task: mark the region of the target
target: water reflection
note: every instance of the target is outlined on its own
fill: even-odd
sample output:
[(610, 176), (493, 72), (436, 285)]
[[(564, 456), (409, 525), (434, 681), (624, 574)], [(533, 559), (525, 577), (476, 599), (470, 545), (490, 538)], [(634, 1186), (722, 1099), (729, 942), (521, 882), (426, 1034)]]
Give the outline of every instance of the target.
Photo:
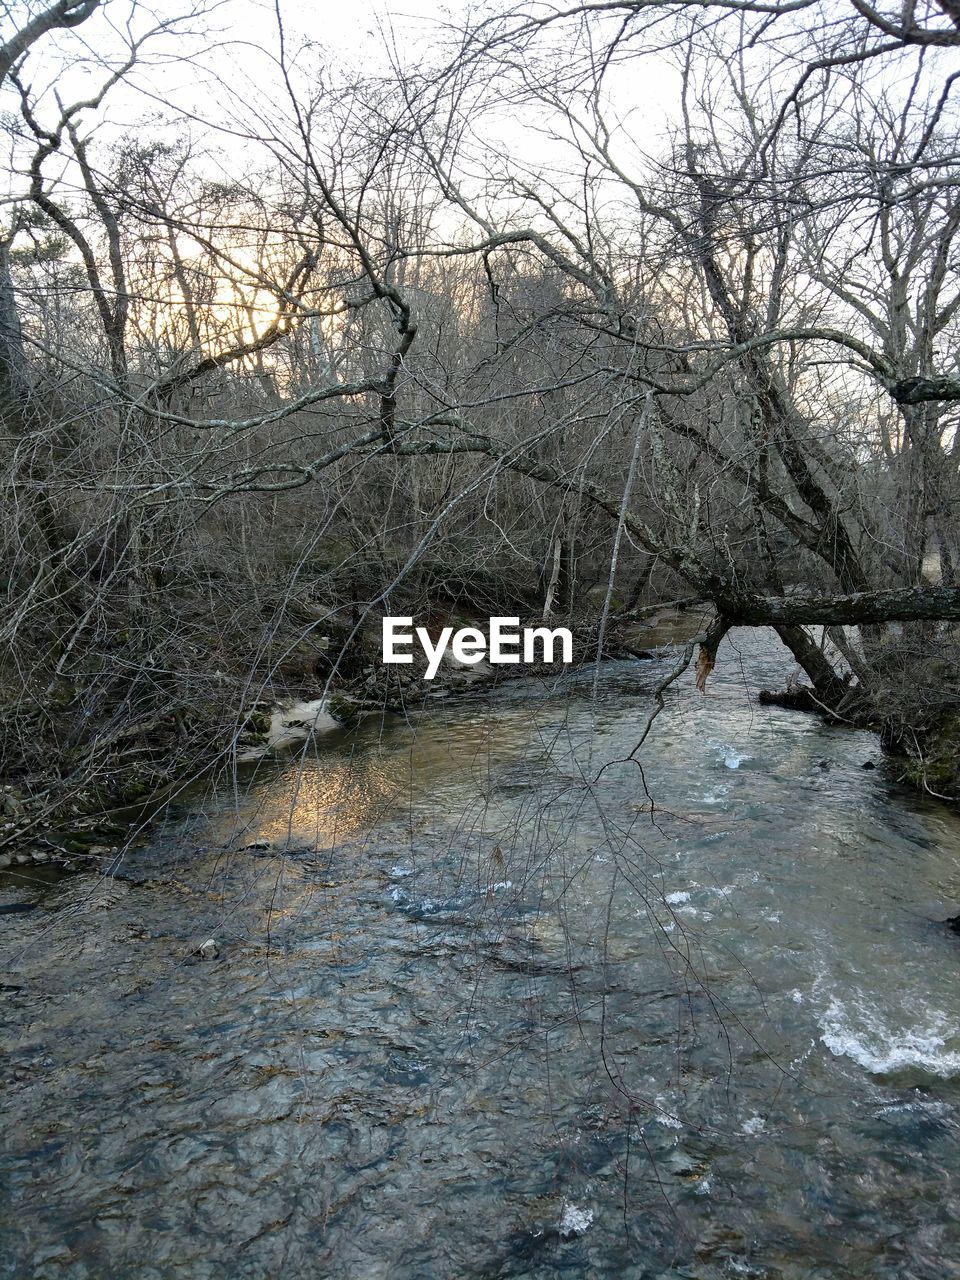
[[(436, 714), (425, 733), (423, 723), (367, 726), (351, 739), (347, 748), (326, 746), (322, 739), (304, 746), (279, 773), (271, 764), (264, 770), (269, 780), (260, 782), (252, 796), (243, 796), (235, 820), (250, 840), (311, 842), (325, 848), (371, 829), (404, 806), (428, 804), (438, 790), (469, 793), (511, 761), (523, 759), (525, 769), (532, 767), (529, 718), (520, 707), (507, 714), (493, 714), (486, 708), (470, 713)], [(217, 822), (216, 833), (227, 840), (231, 836), (225, 815)]]
[(401, 777), (392, 760), (369, 751), (351, 754), (346, 760), (327, 754), (319, 759), (306, 758), (283, 774), (272, 787), (264, 788), (248, 829), (257, 840), (280, 842), (295, 839), (325, 847), (370, 829), (397, 802), (401, 787)]

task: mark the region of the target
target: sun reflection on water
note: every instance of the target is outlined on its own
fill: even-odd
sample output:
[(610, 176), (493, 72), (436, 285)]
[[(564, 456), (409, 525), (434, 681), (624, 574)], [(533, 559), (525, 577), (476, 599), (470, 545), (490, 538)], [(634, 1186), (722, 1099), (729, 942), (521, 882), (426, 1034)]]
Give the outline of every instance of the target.
[(380, 730), (376, 738), (362, 729), (349, 756), (340, 749), (314, 749), (291, 760), (291, 766), (249, 797), (256, 808), (248, 814), (250, 839), (277, 843), (296, 842), (328, 847), (370, 830), (401, 805), (407, 809), (414, 798), (434, 793), (438, 779), (456, 775), (474, 788), (482, 786), (491, 771), (528, 750), (532, 727), (529, 718), (518, 713), (510, 716), (484, 714), (469, 718), (461, 716), (430, 721), (428, 731), (419, 734), (414, 726), (399, 725)]

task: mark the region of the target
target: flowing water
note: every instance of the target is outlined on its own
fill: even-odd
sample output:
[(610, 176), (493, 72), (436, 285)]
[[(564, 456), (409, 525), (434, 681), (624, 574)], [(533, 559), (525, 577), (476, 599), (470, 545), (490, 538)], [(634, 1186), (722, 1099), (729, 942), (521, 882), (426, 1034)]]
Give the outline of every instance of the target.
[(873, 736), (755, 703), (756, 689), (783, 683), (789, 666), (773, 641), (740, 631), (724, 643), (706, 698), (679, 682), (637, 761), (630, 762), (663, 663), (614, 663), (552, 684), (525, 678), (464, 702), (434, 699), (402, 718), (314, 741), (305, 751), (183, 800), (109, 875), (4, 878), (0, 900), (38, 900), (36, 911), (0, 917), (6, 988), (0, 1275), (43, 1277), (328, 1277), (347, 1280), (476, 1277), (960, 1277), (960, 939), (936, 922), (960, 909), (960, 817), (886, 782)]

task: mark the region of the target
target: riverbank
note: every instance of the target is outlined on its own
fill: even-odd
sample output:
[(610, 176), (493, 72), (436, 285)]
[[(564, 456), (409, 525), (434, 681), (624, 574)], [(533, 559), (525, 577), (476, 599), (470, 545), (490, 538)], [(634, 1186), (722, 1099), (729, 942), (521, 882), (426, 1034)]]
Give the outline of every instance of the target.
[[(547, 680), (557, 677), (556, 665), (468, 666), (445, 659), (436, 679), (425, 680), (425, 662), (386, 667), (380, 657), (380, 620), (377, 614), (354, 626), (300, 628), (273, 646), (283, 657), (258, 673), (255, 655), (234, 654), (234, 673), (191, 671), (184, 691), (165, 710), (125, 720), (120, 709), (108, 707), (100, 723), (86, 726), (88, 739), (65, 753), (52, 735), (41, 766), (0, 785), (0, 868), (48, 863), (76, 866), (88, 853), (96, 859), (121, 847), (132, 820), (141, 823), (174, 790), (182, 790), (217, 768), (244, 771), (267, 755), (297, 749), (310, 737), (352, 728), (370, 717), (408, 717), (436, 700), (464, 698), (532, 672)], [(892, 716), (884, 721), (853, 690), (840, 710), (823, 705), (810, 687), (791, 676), (781, 688), (759, 691), (759, 701), (870, 730), (878, 735), (888, 778), (950, 804), (960, 804), (960, 718), (950, 712), (930, 713), (924, 723), (906, 723), (891, 698)], [(601, 659), (648, 661), (682, 646), (709, 627), (714, 612), (693, 599), (648, 606), (610, 619), (600, 639), (596, 620), (570, 620), (574, 641), (574, 669)], [(470, 626), (484, 621), (476, 614), (428, 609), (433, 625)], [(176, 693), (175, 672), (165, 672), (165, 686)]]
[[(311, 736), (354, 727), (367, 716), (406, 716), (434, 698), (455, 699), (524, 675), (557, 676), (557, 666), (541, 662), (518, 667), (462, 666), (447, 660), (435, 680), (425, 680), (425, 664), (385, 667), (380, 656), (380, 621), (377, 615), (361, 627), (299, 630), (273, 646), (285, 656), (257, 676), (256, 654), (234, 656), (235, 674), (216, 669), (203, 683), (195, 670), (182, 694), (176, 685), (181, 673), (160, 672), (171, 695), (167, 710), (124, 719), (123, 708), (106, 707), (98, 722), (86, 726), (86, 739), (64, 753), (54, 732), (45, 751), (33, 751), (44, 763), (5, 780), (0, 789), (0, 868), (48, 863), (75, 866), (89, 853), (96, 859), (122, 844), (128, 824), (161, 804), (170, 789), (186, 787), (217, 767), (246, 769), (267, 754), (296, 748)], [(700, 611), (668, 602), (610, 622), (601, 643), (595, 622), (572, 620), (574, 669), (601, 659), (651, 660), (655, 651), (685, 641), (704, 625)], [(464, 626), (481, 621), (475, 614), (441, 614)], [(184, 694), (191, 687), (196, 695), (190, 703)]]

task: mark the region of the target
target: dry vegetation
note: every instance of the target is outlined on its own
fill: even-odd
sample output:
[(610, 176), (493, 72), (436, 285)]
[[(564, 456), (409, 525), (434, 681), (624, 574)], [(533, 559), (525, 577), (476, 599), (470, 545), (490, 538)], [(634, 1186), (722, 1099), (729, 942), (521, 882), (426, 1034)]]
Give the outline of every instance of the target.
[[(959, 20), (946, 4), (879, 12), (866, 5), (636, 2), (502, 10), (457, 34), (446, 28), (412, 69), (398, 52), (377, 74), (337, 74), (314, 49), (296, 50), (274, 29), (270, 93), (217, 84), (218, 118), (203, 125), (173, 97), (161, 122), (119, 130), (110, 104), (134, 85), (159, 85), (171, 60), (192, 58), (202, 12), (157, 20), (135, 4), (59, 3), (6, 6), (2, 75), (10, 173), (0, 252), (3, 628), (1, 769), (37, 814), (134, 797), (236, 745), (245, 710), (261, 700), (368, 681), (370, 625), (385, 611), (433, 617), (508, 612), (575, 620), (595, 640), (597, 623), (658, 600), (693, 595), (716, 609), (699, 668), (704, 676), (729, 625), (774, 625), (810, 681), (812, 704), (845, 718), (877, 724), (928, 789), (955, 796), (960, 543), (957, 332), (960, 205), (953, 84)], [(673, 89), (655, 137), (631, 115), (624, 86), (656, 67)], [(80, 59), (90, 72), (78, 94), (65, 70)]]

